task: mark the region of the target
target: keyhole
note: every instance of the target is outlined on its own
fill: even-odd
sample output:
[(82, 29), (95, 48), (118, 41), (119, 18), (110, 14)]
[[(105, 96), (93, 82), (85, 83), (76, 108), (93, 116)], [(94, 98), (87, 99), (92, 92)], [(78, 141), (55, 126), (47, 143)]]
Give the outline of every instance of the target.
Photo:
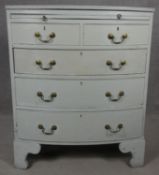
[(83, 52), (80, 52), (81, 57), (83, 54)]
[(117, 27), (117, 31), (119, 31), (119, 27)]
[(47, 21), (47, 17), (45, 16), (43, 16), (42, 19), (43, 21)]
[(43, 28), (44, 32), (46, 29), (45, 25)]
[(81, 115), (80, 113), (80, 117), (83, 117), (82, 113)]
[(81, 87), (83, 84), (83, 82), (80, 82)]

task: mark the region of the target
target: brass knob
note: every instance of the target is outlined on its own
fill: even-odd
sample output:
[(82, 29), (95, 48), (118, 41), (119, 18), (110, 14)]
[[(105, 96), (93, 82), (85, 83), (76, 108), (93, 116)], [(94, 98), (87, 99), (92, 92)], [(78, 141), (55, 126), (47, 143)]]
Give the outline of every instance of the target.
[(106, 63), (108, 66), (112, 65), (112, 63), (109, 59)]
[(118, 95), (121, 97), (124, 96), (124, 92), (122, 91), (120, 91)]
[(39, 124), (38, 127), (40, 129), (44, 129), (44, 126), (41, 124)]
[(37, 96), (42, 97), (43, 97), (43, 93), (39, 91), (38, 93), (37, 91)]
[(112, 95), (110, 92), (106, 92), (105, 96), (107, 97), (111, 97)]
[(54, 60), (52, 60), (52, 62), (51, 60), (49, 64), (52, 65), (56, 65), (56, 61)]
[(55, 125), (54, 124), (51, 128), (51, 130), (57, 130), (57, 126)]
[(108, 38), (112, 40), (113, 38), (114, 40), (114, 35), (111, 33), (109, 33), (108, 36)]
[(38, 32), (35, 32), (35, 34), (34, 34), (36, 38), (42, 37), (40, 36), (42, 35)]
[(53, 98), (57, 97), (57, 93), (53, 93), (49, 96), (51, 96), (51, 98)]
[(126, 64), (126, 61), (122, 61), (121, 60), (120, 65), (122, 65), (122, 66)]
[(51, 38), (55, 38), (56, 36), (57, 35), (53, 32), (48, 36)]
[(118, 127), (120, 129), (124, 128), (123, 127), (123, 124), (119, 124)]
[(35, 60), (37, 61), (35, 62), (37, 65), (41, 65), (43, 63), (39, 60)]
[(122, 38), (125, 39), (128, 37), (128, 34), (126, 33), (122, 35)]
[(105, 129), (109, 130), (111, 128), (110, 125), (105, 125)]

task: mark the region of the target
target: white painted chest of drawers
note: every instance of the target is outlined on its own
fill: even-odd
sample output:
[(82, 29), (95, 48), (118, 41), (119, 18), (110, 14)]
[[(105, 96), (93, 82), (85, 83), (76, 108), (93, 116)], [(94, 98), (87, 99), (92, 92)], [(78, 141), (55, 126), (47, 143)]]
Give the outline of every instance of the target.
[(7, 6), (7, 17), (10, 59), (10, 65), (14, 121), (14, 155), (15, 165), (19, 168), (25, 168), (29, 165), (26, 159), (29, 153), (36, 154), (40, 152), (41, 144), (64, 145), (85, 145), (100, 144), (119, 143), (119, 148), (123, 153), (132, 152), (132, 158), (130, 161), (131, 166), (138, 166), (143, 165), (144, 159), (145, 142), (144, 137), (144, 124), (145, 116), (148, 78), (153, 14), (154, 9), (146, 8), (110, 7), (84, 6)]

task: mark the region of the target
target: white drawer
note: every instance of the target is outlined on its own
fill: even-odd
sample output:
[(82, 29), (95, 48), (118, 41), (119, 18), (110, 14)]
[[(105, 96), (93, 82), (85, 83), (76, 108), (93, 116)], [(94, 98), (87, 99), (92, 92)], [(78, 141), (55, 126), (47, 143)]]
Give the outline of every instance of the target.
[[(79, 24), (67, 24), (60, 22), (62, 23), (52, 23), (48, 24), (32, 23), (12, 23), (11, 27), (12, 37), (12, 41), (13, 43), (22, 44), (41, 44), (60, 45), (78, 45), (80, 41), (79, 37), (80, 35), (80, 31)], [(35, 35), (36, 33), (36, 37)]]
[(97, 80), (60, 80), (38, 79), (25, 79), (15, 78), (16, 88), (16, 99), (17, 105), (22, 106), (42, 107), (46, 108), (57, 109), (78, 109), (82, 110), (89, 109), (115, 109), (113, 110), (121, 109), (125, 109), (134, 107), (138, 107), (143, 105), (144, 86), (144, 78), (132, 79)]
[(82, 142), (97, 141), (118, 140), (122, 139), (138, 137), (142, 136), (143, 124), (143, 111), (140, 109), (136, 110), (125, 111), (101, 112), (80, 112), (82, 113), (76, 112), (57, 112), (51, 113), (53, 112), (33, 111), (17, 110), (16, 114), (17, 120), (18, 137), (24, 139), (44, 141), (52, 142)]
[[(148, 44), (149, 38), (149, 25), (145, 24), (140, 25), (128, 24), (85, 24), (84, 27), (84, 45), (141, 45)], [(108, 37), (110, 34), (110, 38)]]
[(36, 50), (14, 49), (14, 58), (15, 72), (18, 73), (37, 74), (60, 75), (94, 75), (127, 74), (136, 74), (145, 72), (146, 61), (147, 57), (147, 53), (146, 49), (136, 50), (108, 50), (104, 51), (94, 50), (82, 51), (74, 50), (76, 51), (70, 50)]

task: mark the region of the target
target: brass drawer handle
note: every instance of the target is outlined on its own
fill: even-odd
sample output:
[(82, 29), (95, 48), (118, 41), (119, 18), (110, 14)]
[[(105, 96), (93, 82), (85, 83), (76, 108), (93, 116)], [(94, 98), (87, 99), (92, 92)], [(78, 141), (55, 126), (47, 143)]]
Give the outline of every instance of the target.
[(49, 130), (50, 131), (46, 131), (45, 127), (41, 124), (39, 124), (38, 127), (38, 129), (40, 129), (44, 135), (53, 135), (55, 130), (57, 130), (57, 126), (55, 125), (52, 126)]
[(113, 71), (117, 71), (120, 70), (125, 64), (126, 66), (126, 61), (122, 61), (120, 62), (118, 67), (114, 67), (112, 61), (108, 60), (106, 63), (106, 65), (110, 67), (110, 69), (115, 70)]
[(123, 124), (118, 124), (117, 128), (115, 129), (117, 130), (112, 129), (112, 128), (108, 123), (106, 126), (105, 124), (105, 129), (110, 131), (112, 133), (117, 133), (121, 131), (122, 128), (123, 130)]
[(42, 61), (38, 60), (35, 61), (36, 65), (37, 65), (43, 70), (51, 70), (52, 69), (55, 64), (56, 66), (56, 61), (53, 60), (48, 63), (48, 67), (43, 67), (43, 65)]
[(53, 32), (48, 35), (48, 39), (42, 39), (42, 35), (38, 32), (35, 32), (34, 36), (41, 41), (41, 42), (46, 43), (50, 42), (52, 39), (56, 37), (56, 34)]
[(109, 98), (110, 101), (115, 102), (120, 100), (122, 96), (123, 97), (124, 96), (124, 92), (122, 91), (120, 91), (118, 95), (118, 98), (113, 98), (113, 96), (110, 92), (106, 92), (105, 96)]
[(124, 40), (128, 38), (128, 37), (127, 33), (122, 35), (121, 38), (121, 40), (119, 41), (115, 41), (115, 36), (111, 33), (108, 34), (108, 39), (109, 39), (115, 44), (121, 44)]
[(37, 91), (37, 96), (40, 97), (41, 100), (45, 102), (52, 102), (55, 97), (57, 97), (57, 94), (54, 92), (50, 94), (50, 99), (45, 99), (43, 93), (39, 91), (38, 93)]

